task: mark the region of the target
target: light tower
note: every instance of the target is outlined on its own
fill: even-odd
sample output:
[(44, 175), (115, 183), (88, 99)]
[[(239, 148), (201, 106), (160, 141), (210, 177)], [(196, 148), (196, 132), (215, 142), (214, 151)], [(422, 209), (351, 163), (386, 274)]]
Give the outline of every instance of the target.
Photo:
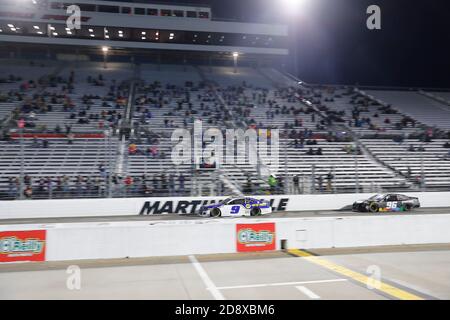
[(299, 26), (297, 22), (300, 17), (301, 10), (304, 9), (305, 5), (308, 0), (282, 0), (280, 2), (282, 6), (282, 10), (286, 16), (289, 26), (290, 32), (289, 30), (290, 36), (293, 42), (293, 50), (292, 54), (293, 62), (293, 72), (294, 76), (298, 77), (298, 35), (297, 30)]
[(102, 48), (104, 60), (104, 69), (107, 69), (107, 57), (109, 49), (107, 46), (103, 46)]
[(234, 73), (237, 73), (237, 62), (239, 55), (239, 53), (237, 52), (233, 52), (234, 69)]

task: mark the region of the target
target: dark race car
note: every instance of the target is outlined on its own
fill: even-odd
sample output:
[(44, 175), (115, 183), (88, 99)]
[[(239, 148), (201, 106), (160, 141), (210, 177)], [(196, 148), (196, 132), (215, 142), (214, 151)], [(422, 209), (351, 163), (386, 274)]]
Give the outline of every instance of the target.
[(405, 195), (399, 194), (378, 194), (373, 196), (366, 200), (357, 201), (353, 203), (352, 210), (360, 212), (395, 212), (408, 211), (414, 208), (420, 207), (420, 203), (417, 197), (410, 197)]

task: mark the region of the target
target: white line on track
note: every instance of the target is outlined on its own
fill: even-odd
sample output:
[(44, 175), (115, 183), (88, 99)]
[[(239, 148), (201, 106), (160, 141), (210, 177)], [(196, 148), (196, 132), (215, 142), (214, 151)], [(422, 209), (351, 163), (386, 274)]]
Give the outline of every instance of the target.
[(296, 282), (284, 282), (276, 283), (254, 284), (248, 285), (232, 286), (220, 287), (216, 287), (216, 289), (221, 290), (231, 289), (252, 288), (262, 287), (281, 286), (297, 285), (306, 284), (312, 284), (323, 283), (338, 282), (347, 281), (347, 279), (337, 278), (339, 279), (319, 280), (304, 281)]
[(297, 289), (307, 296), (312, 299), (320, 299), (320, 296), (319, 296), (309, 289), (307, 287), (303, 286), (296, 286)]
[(213, 296), (216, 300), (225, 300), (224, 296), (222, 294), (210, 278), (202, 266), (195, 257), (195, 256), (191, 255), (190, 254), (189, 259), (199, 275), (202, 280), (206, 286), (206, 289), (210, 291)]

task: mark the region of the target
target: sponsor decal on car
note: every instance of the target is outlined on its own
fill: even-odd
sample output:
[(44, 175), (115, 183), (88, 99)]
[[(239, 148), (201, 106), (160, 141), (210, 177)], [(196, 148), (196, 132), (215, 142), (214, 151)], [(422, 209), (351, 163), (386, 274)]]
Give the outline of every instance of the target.
[(46, 230), (33, 230), (29, 231), (12, 231), (0, 232), (0, 262), (36, 261), (45, 261), (46, 241)]
[(236, 224), (236, 238), (237, 252), (251, 252), (260, 251), (275, 250), (275, 242), (276, 238), (275, 227), (275, 223), (258, 223), (254, 224)]

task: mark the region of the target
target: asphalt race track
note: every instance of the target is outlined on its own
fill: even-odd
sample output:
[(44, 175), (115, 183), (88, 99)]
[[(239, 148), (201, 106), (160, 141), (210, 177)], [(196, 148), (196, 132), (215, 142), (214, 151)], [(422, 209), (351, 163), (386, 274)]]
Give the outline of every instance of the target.
[[(313, 252), (317, 256), (299, 256), (294, 252), (245, 253), (222, 255), (211, 255), (80, 261), (10, 264), (0, 265), (0, 300), (11, 299), (201, 299), (233, 300), (250, 299), (254, 300), (277, 299), (316, 300), (321, 299), (370, 299), (374, 300), (397, 299), (450, 299), (450, 293), (450, 244), (436, 245), (402, 246), (376, 248), (338, 249), (329, 249)], [(79, 267), (80, 288), (67, 286), (69, 276), (67, 269), (70, 265)], [(376, 283), (368, 277), (376, 271), (380, 276)]]
[[(85, 217), (54, 218), (16, 219), (10, 219), (0, 220), (0, 224), (6, 225), (11, 224), (59, 223), (99, 222), (139, 221), (180, 220), (213, 219), (208, 217), (201, 217), (197, 215), (162, 214), (160, 215), (139, 215), (117, 216)], [(436, 214), (450, 214), (450, 208), (419, 208), (409, 212), (385, 213), (359, 213), (357, 212), (337, 210), (333, 211), (311, 211), (289, 212), (275, 212), (271, 214), (258, 217), (258, 219), (285, 218), (321, 217), (358, 216), (391, 215), (407, 215)], [(226, 218), (213, 218), (216, 219), (235, 219), (232, 217), (228, 217)], [(247, 217), (247, 219), (254, 219), (251, 217)]]
[[(306, 251), (297, 249), (260, 253), (248, 253), (163, 257), (69, 261), (59, 262), (11, 263), (0, 265), (0, 300), (11, 299), (181, 299), (254, 300), (277, 299), (313, 300), (326, 299), (369, 299), (373, 300), (450, 299), (450, 244), (430, 244), (424, 245), (383, 246), (373, 247), (318, 249)], [(206, 218), (197, 216), (171, 215), (162, 215), (27, 219), (16, 219), (0, 220), (0, 224), (39, 224), (95, 222), (196, 220), (203, 219), (222, 219), (231, 220), (235, 218)], [(450, 208), (421, 208), (410, 212), (394, 213), (359, 213), (344, 211), (277, 212), (257, 219), (390, 215), (450, 214)], [(80, 268), (80, 289), (69, 288), (68, 266)], [(374, 281), (373, 275), (379, 275), (378, 280)]]

